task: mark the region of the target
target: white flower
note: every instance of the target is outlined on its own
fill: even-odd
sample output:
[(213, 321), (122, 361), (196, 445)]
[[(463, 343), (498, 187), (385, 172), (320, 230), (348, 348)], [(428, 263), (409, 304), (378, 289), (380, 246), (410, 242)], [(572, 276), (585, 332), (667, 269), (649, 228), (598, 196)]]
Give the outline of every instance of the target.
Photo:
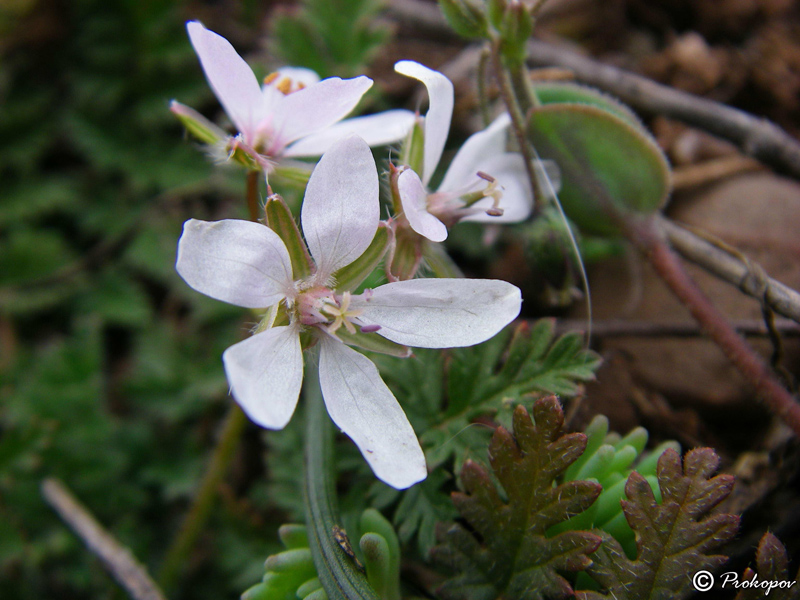
[(471, 136), (463, 145), (452, 161), (439, 188), (434, 192), (429, 191), (428, 184), (439, 162), (449, 133), (454, 101), (453, 85), (444, 75), (413, 61), (400, 61), (395, 66), (395, 71), (423, 82), (427, 89), (429, 98), (429, 108), (424, 120), (424, 144), (421, 176), (408, 167), (398, 173), (397, 186), (404, 214), (413, 230), (432, 241), (440, 242), (446, 239), (448, 227), (461, 220), (497, 223), (521, 222), (531, 213), (532, 194), (523, 158), (519, 154), (505, 152), (505, 138), (510, 119), (507, 114), (501, 115), (486, 129)]
[(357, 295), (336, 291), (335, 273), (359, 257), (372, 241), (379, 224), (378, 173), (368, 145), (355, 135), (336, 143), (319, 161), (309, 181), (301, 213), (302, 228), (317, 271), (304, 279), (294, 279), (287, 245), (269, 228), (257, 223), (227, 219), (216, 223), (188, 220), (178, 246), (177, 271), (191, 287), (214, 298), (248, 308), (266, 308), (282, 302), (290, 318), (289, 325), (270, 328), (228, 348), (222, 357), (233, 396), (252, 420), (264, 427), (278, 430), (286, 425), (295, 409), (302, 383), (303, 363), (300, 332), (312, 333), (320, 345), (319, 373), (322, 392), (331, 419), (356, 443), (378, 478), (401, 490), (427, 477), (425, 459), (413, 430), (402, 409), (369, 359), (344, 344), (337, 336), (340, 326), (355, 332), (357, 326), (403, 345), (435, 348), (473, 345), (488, 339), (517, 316), (521, 301), (519, 289), (501, 280), (423, 279), (391, 283)]
[[(252, 70), (226, 39), (207, 29), (197, 21), (187, 22), (187, 31), (211, 87), (239, 133), (236, 143), (254, 156), (263, 167), (268, 168), (281, 157), (321, 156), (335, 141), (351, 133), (359, 134), (371, 145), (388, 144), (402, 139), (413, 123), (414, 115), (406, 110), (394, 110), (338, 123), (353, 110), (363, 95), (372, 86), (372, 80), (364, 76), (343, 80), (337, 77), (320, 80), (316, 73), (307, 69), (285, 68), (265, 78), (264, 84), (260, 85)], [(182, 116), (192, 113), (192, 118), (199, 115), (187, 107), (173, 101), (173, 111)]]

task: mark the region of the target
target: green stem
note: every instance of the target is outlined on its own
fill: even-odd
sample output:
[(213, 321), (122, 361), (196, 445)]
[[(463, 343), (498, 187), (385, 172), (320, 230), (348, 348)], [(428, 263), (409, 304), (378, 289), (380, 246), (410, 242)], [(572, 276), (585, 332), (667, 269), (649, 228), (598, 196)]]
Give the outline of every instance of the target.
[(333, 454), (333, 428), (325, 408), (316, 369), (312, 368), (306, 374), (304, 392), (306, 415), (304, 497), (309, 545), (319, 578), (330, 600), (380, 600), (354, 562), (339, 545), (334, 538), (334, 530), (338, 525), (335, 488), (335, 462)]
[(219, 438), (190, 510), (183, 522), (178, 534), (166, 554), (158, 578), (160, 586), (168, 593), (172, 590), (193, 547), (204, 529), (212, 510), (219, 486), (236, 451), (246, 420), (244, 413), (237, 405), (233, 405), (227, 415)]
[[(535, 171), (535, 165), (536, 155), (527, 137), (527, 125), (525, 113), (517, 95), (510, 75), (504, 64), (500, 47), (500, 39), (492, 41), (491, 52), (496, 76), (501, 96), (511, 117), (511, 127), (524, 160), (525, 166), (535, 197), (534, 209), (541, 209), (541, 204), (547, 198), (540, 180)], [(523, 102), (528, 104), (529, 98)]]

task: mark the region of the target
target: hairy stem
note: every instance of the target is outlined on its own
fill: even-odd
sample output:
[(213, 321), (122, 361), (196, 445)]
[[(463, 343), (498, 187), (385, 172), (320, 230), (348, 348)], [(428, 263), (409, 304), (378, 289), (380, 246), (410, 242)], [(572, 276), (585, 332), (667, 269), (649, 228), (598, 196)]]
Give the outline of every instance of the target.
[(674, 294), (687, 308), (703, 329), (753, 387), (767, 406), (800, 436), (800, 404), (781, 384), (766, 364), (735, 331), (725, 318), (713, 305), (688, 275), (677, 256), (666, 242), (666, 237), (653, 217), (642, 221), (628, 223), (627, 233), (629, 238), (643, 253)]
[(259, 180), (262, 172), (253, 170), (247, 172), (246, 187), (246, 195), (247, 203), (250, 219), (252, 221), (257, 222), (259, 217), (258, 194)]
[(333, 428), (324, 406), (317, 370), (312, 368), (306, 372), (304, 391), (306, 417), (304, 497), (309, 545), (319, 578), (330, 600), (379, 600), (362, 571), (357, 569), (354, 562), (339, 545), (334, 538), (334, 531), (338, 524), (335, 488), (335, 462), (333, 454)]

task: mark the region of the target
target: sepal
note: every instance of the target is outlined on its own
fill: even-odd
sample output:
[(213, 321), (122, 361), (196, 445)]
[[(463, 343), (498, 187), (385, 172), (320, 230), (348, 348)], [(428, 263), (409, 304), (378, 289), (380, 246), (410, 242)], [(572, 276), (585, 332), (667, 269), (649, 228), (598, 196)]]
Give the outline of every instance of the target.
[(170, 110), (181, 122), (190, 134), (203, 143), (209, 145), (215, 145), (225, 140), (228, 136), (226, 132), (193, 109), (179, 102), (173, 100), (170, 104)]
[(313, 273), (315, 269), (314, 264), (294, 218), (289, 208), (281, 196), (277, 194), (273, 194), (266, 199), (265, 206), (266, 225), (278, 234), (286, 246), (291, 262), (294, 280), (304, 279)]
[(446, 19), (455, 32), (461, 36), (467, 38), (486, 38), (488, 34), (487, 20), (483, 9), (470, 0), (439, 0), (439, 6)]
[(333, 277), (336, 283), (336, 292), (345, 292), (355, 290), (376, 268), (390, 247), (393, 237), (393, 230), (385, 222), (381, 222), (371, 243), (359, 258), (334, 273)]

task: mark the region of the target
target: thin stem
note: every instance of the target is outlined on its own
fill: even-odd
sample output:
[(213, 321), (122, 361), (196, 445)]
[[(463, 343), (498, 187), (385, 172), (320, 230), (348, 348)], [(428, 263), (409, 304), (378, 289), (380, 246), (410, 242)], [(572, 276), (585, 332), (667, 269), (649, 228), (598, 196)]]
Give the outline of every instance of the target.
[(800, 436), (800, 404), (781, 384), (765, 363), (735, 331), (728, 322), (690, 278), (677, 257), (667, 243), (665, 234), (658, 226), (656, 219), (650, 218), (643, 221), (629, 222), (627, 232), (629, 238), (643, 253), (654, 268), (709, 336), (753, 387), (769, 408)]
[(259, 199), (258, 195), (259, 183), (261, 172), (253, 170), (247, 172), (246, 187), (246, 195), (247, 203), (250, 219), (252, 221), (257, 222), (259, 218)]
[(335, 487), (335, 463), (333, 451), (334, 432), (323, 401), (317, 370), (312, 368), (306, 372), (304, 390), (306, 417), (304, 496), (309, 545), (319, 578), (330, 600), (378, 600), (377, 596), (361, 571), (357, 569), (351, 557), (347, 555), (334, 538), (334, 531), (339, 526)]
[(44, 498), (76, 535), (80, 538), (90, 551), (98, 557), (105, 568), (124, 589), (133, 600), (164, 600), (165, 596), (151, 578), (145, 569), (135, 558), (128, 549), (122, 546), (89, 512), (70, 492), (61, 482), (55, 479), (47, 479), (42, 482), (41, 489)]
[(192, 549), (204, 529), (212, 510), (219, 488), (237, 448), (247, 417), (235, 403), (228, 412), (219, 438), (189, 512), (183, 522), (178, 534), (167, 552), (159, 574), (159, 582), (164, 589), (169, 591), (173, 588)]
[(491, 60), (491, 53), (484, 45), (480, 51), (477, 73), (477, 87), (479, 106), (484, 128), (488, 127), (491, 122), (491, 118), (487, 85), (489, 64)]
[(539, 178), (536, 174), (534, 163), (536, 159), (527, 138), (527, 127), (526, 118), (515, 94), (513, 85), (510, 76), (504, 66), (500, 49), (500, 40), (494, 40), (491, 46), (491, 51), (495, 73), (501, 96), (511, 117), (511, 126), (524, 161), (526, 170), (535, 196), (535, 208), (540, 208), (546, 197)]

